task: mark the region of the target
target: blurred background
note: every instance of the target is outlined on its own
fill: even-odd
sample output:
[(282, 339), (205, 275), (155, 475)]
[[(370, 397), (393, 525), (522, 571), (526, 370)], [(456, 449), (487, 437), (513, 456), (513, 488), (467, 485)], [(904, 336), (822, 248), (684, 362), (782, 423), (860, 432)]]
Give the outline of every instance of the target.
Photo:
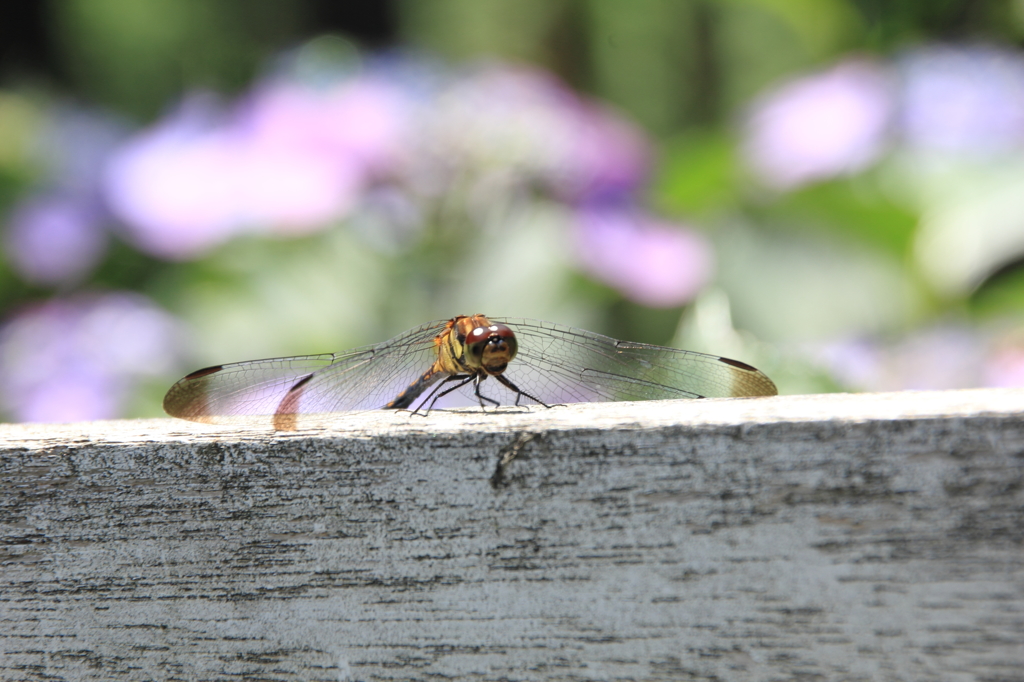
[(160, 415), (161, 396), (176, 378), (203, 365), (273, 356), (337, 351), (386, 339), (429, 320), (474, 313), (539, 318), (627, 338), (731, 356), (762, 367), (786, 393), (1024, 385), (1024, 0), (378, 0), (360, 3), (307, 0), (8, 0), (0, 5), (0, 418), (10, 421), (56, 421)]

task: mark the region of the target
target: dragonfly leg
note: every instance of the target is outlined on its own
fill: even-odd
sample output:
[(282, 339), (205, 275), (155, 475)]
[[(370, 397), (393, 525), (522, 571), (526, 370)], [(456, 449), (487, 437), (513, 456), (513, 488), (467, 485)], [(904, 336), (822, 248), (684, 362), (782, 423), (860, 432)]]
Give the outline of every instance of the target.
[(551, 408), (551, 405), (549, 405), (533, 395), (522, 390), (503, 375), (499, 374), (494, 377), (501, 383), (511, 390), (515, 391), (517, 395), (515, 405), (518, 407), (520, 403), (520, 399), (524, 396), (547, 408)]
[[(437, 400), (465, 385), (474, 379), (475, 375), (456, 375), (449, 376), (434, 389), (420, 404), (413, 412), (413, 414), (419, 413), (425, 403), (430, 402), (423, 414), (425, 416), (430, 412)], [(459, 382), (442, 391), (441, 389), (447, 384), (455, 381)]]
[(480, 393), (480, 385), (487, 375), (476, 375), (475, 390), (475, 394), (479, 401), (481, 408), (483, 409), (485, 400), (491, 403), (496, 407), (500, 406), (500, 402), (489, 397), (485, 396)]

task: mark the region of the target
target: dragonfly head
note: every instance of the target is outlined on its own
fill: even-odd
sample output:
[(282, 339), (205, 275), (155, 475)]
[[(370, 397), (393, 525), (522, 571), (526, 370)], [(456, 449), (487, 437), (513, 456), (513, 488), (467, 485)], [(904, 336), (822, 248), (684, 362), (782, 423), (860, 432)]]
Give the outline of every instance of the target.
[(514, 358), (518, 347), (514, 332), (506, 325), (493, 323), (488, 326), (477, 327), (467, 334), (465, 341), (465, 352), (464, 361), (473, 369), (479, 369), (490, 375), (500, 375)]

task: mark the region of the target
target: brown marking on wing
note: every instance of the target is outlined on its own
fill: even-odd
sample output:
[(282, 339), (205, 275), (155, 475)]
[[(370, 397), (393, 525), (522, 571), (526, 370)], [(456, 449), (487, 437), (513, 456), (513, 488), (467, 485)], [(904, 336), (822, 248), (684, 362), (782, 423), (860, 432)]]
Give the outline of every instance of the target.
[(733, 397), (777, 396), (779, 391), (771, 379), (755, 368), (743, 362), (719, 356), (718, 361), (743, 371), (746, 374), (735, 374), (733, 378), (733, 384), (731, 393)]
[(193, 380), (202, 377), (194, 377), (190, 375), (177, 382), (168, 392), (163, 399), (163, 408), (168, 415), (179, 418), (200, 422), (210, 422), (209, 396), (207, 390), (207, 382)]
[(753, 372), (757, 372), (758, 370), (752, 366), (743, 362), (723, 357), (719, 357), (718, 360), (724, 363), (743, 370)]
[(297, 428), (297, 417), (299, 402), (302, 396), (305, 384), (312, 380), (313, 374), (309, 374), (304, 377), (295, 384), (292, 387), (280, 402), (273, 416), (273, 425), (276, 430), (283, 431), (295, 431)]
[(183, 378), (183, 381), (191, 381), (220, 371), (223, 369), (223, 365), (218, 365), (216, 366), (209, 367), (194, 371)]

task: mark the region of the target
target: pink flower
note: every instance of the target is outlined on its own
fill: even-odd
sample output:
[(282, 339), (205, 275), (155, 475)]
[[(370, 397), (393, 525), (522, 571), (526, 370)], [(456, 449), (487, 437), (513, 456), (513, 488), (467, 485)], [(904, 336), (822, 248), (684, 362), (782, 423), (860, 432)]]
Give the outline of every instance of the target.
[(713, 271), (711, 247), (704, 238), (677, 225), (658, 220), (634, 210), (619, 208), (604, 209), (587, 208), (577, 214), (576, 233), (580, 262), (584, 269), (600, 280), (619, 290), (628, 298), (644, 305), (655, 307), (670, 307), (680, 305), (691, 299), (709, 280)]
[(243, 166), (244, 142), (230, 132), (210, 121), (208, 112), (199, 110), (196, 102), (192, 102), (172, 117), (131, 140), (114, 155), (106, 170), (104, 181), (106, 199), (113, 213), (123, 221), (129, 238), (141, 249), (159, 257), (171, 259), (194, 258), (232, 237), (242, 229), (249, 208), (245, 204), (245, 188), (237, 183)]
[(400, 160), (408, 144), (411, 104), (406, 96), (397, 88), (379, 79), (360, 78), (335, 87), (316, 89), (289, 82), (274, 83), (259, 90), (243, 110), (241, 123), (262, 146), (290, 148), (325, 157), (339, 163), (354, 165), (363, 174), (385, 173)]
[(996, 340), (986, 358), (983, 369), (983, 385), (991, 387), (1024, 387), (1024, 343), (1019, 333)]
[(195, 105), (183, 108), (179, 113), (128, 143), (109, 163), (105, 180), (106, 196), (113, 211), (125, 222), (128, 235), (140, 248), (165, 259), (195, 258), (241, 232), (259, 230), (302, 232), (317, 230), (351, 212), (369, 179), (388, 170), (400, 155), (406, 128), (406, 110), (398, 91), (373, 81), (358, 80), (320, 90), (284, 82), (266, 87), (229, 118), (219, 121)]
[(750, 168), (762, 182), (774, 188), (786, 190), (811, 182), (861, 171), (875, 161), (883, 151), (893, 106), (888, 78), (884, 71), (868, 63), (855, 61), (841, 64), (828, 71), (791, 82), (762, 98), (755, 106), (746, 126), (743, 153)]

